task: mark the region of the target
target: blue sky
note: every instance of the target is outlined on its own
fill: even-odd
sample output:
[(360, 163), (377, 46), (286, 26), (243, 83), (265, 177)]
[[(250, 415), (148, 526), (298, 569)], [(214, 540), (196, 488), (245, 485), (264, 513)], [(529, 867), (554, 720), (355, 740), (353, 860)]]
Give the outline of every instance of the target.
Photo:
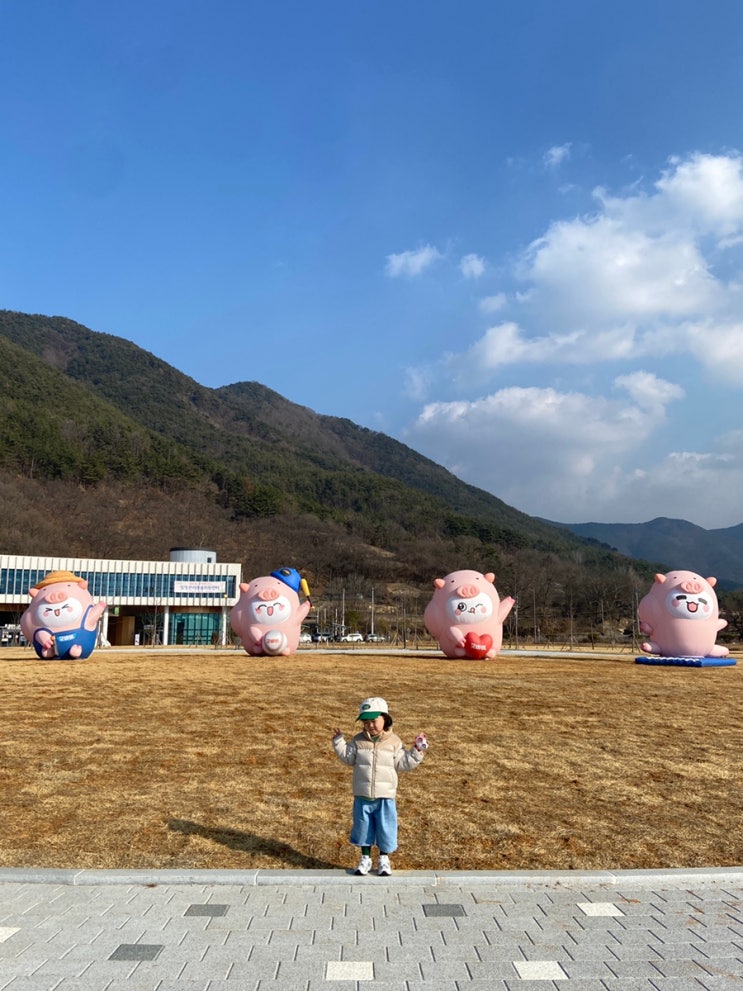
[(289, 0), (133, 0), (113, 5), (91, 0), (0, 0), (0, 308), (66, 316), (93, 329), (127, 338), (210, 387), (255, 379), (295, 402), (388, 433), (524, 512), (561, 521), (637, 522), (668, 515), (716, 529), (743, 522), (743, 157), (743, 7), (738, 0), (597, 2), (336, 0), (310, 5)]

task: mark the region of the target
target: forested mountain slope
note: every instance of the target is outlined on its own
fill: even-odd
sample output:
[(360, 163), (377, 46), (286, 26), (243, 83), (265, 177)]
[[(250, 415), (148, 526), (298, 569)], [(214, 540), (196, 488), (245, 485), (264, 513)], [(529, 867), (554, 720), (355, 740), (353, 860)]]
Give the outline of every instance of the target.
[(488, 493), (462, 482), (445, 469), (388, 436), (297, 405), (256, 382), (242, 382), (210, 390), (127, 340), (91, 331), (69, 319), (0, 311), (0, 498), (6, 511), (0, 530), (3, 550), (30, 553), (72, 553), (109, 556), (165, 557), (171, 545), (215, 546), (222, 559), (242, 560), (249, 576), (288, 562), (311, 574), (316, 583), (354, 575), (379, 583), (429, 588), (432, 577), (463, 566), (496, 571), (499, 586), (506, 581), (512, 592), (542, 584), (551, 589), (579, 588), (586, 573), (592, 584), (622, 586), (651, 571), (605, 548), (519, 512)]

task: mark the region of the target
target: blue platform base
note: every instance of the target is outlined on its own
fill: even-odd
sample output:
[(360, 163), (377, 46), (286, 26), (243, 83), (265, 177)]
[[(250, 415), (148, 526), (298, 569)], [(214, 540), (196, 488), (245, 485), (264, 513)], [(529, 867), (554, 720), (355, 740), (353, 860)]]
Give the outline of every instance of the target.
[(652, 656), (640, 656), (635, 659), (638, 664), (662, 666), (699, 667), (719, 667), (732, 666), (737, 663), (735, 659), (730, 657), (674, 657)]

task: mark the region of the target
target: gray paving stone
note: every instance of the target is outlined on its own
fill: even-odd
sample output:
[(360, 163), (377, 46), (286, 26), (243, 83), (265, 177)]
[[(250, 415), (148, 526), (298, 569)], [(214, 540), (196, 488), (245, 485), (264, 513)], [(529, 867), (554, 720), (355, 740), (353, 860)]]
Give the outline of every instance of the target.
[[(473, 983), (481, 982), (487, 980), (489, 976), (501, 980), (515, 980), (518, 976), (512, 958), (504, 957), (503, 959), (490, 961), (474, 961), (469, 964), (469, 969)], [(545, 991), (545, 986), (543, 985), (542, 991)]]
[[(313, 981), (291, 979), (268, 981), (263, 979), (259, 981), (257, 985), (258, 991), (306, 991), (310, 988), (318, 988), (322, 986), (328, 989), (328, 985), (324, 978)], [(356, 982), (338, 982), (335, 986), (338, 991), (343, 991), (344, 988), (356, 987)], [(230, 987), (227, 991), (231, 991)]]
[(743, 958), (743, 947), (740, 942), (721, 940), (715, 940), (706, 942), (698, 942), (692, 945), (696, 950), (696, 954), (704, 958), (714, 960), (723, 959), (727, 957)]
[(328, 961), (319, 959), (310, 961), (280, 960), (276, 973), (276, 980), (283, 982), (287, 980), (295, 981), (308, 980), (318, 980), (324, 977)]
[[(645, 979), (608, 979), (604, 978), (602, 982), (604, 986), (603, 991), (657, 991), (656, 985)], [(568, 985), (564, 991), (568, 991), (573, 985)], [(685, 991), (692, 991), (688, 987)], [(700, 989), (694, 989), (694, 991), (700, 991)]]
[[(400, 980), (390, 981), (380, 981), (375, 977), (373, 982), (361, 982), (354, 984), (354, 988), (361, 989), (368, 988), (372, 991), (408, 991), (408, 982)], [(324, 991), (329, 991), (343, 986), (343, 982), (330, 982), (326, 981), (324, 984)]]
[[(209, 983), (207, 991), (256, 991), (260, 981), (256, 979), (246, 979), (236, 985), (234, 980), (220, 980), (212, 979)], [(178, 991), (177, 983), (175, 986), (169, 986), (162, 991)], [(305, 982), (304, 987), (305, 991), (308, 983), (309, 982)], [(126, 987), (119, 990), (122, 991), (127, 991)], [(264, 988), (271, 986), (264, 984)]]
[(743, 958), (740, 957), (736, 958), (725, 958), (705, 961), (704, 966), (706, 971), (713, 976), (737, 976), (740, 981), (743, 977)]
[(275, 947), (279, 950), (284, 947), (292, 947), (313, 945), (314, 939), (314, 931), (310, 929), (304, 930), (289, 929), (287, 930), (280, 929), (271, 931), (268, 944), (271, 948)]
[(216, 904), (205, 903), (201, 904), (190, 904), (183, 915), (188, 916), (205, 917), (209, 918), (221, 916), (225, 916), (229, 910), (230, 906), (226, 904)]
[(163, 945), (157, 944), (120, 944), (109, 957), (110, 960), (138, 961), (147, 960), (154, 960), (163, 950)]
[(705, 977), (702, 982), (702, 987), (707, 991), (739, 991), (741, 984), (741, 978), (738, 976), (713, 976), (711, 977)]
[[(213, 982), (208, 979), (184, 979), (183, 977), (173, 978), (169, 976), (160, 977), (157, 985), (155, 991), (209, 991)], [(138, 991), (130, 986), (132, 982), (128, 982), (120, 987), (120, 991)], [(148, 991), (148, 987), (146, 984), (142, 986), (142, 991)], [(110, 985), (105, 991), (116, 991)]]
[[(614, 878), (605, 874), (566, 878), (493, 875), (417, 876), (412, 872), (367, 886), (315, 872), (268, 873), (202, 872), (158, 874), (156, 887), (148, 887), (147, 874), (126, 872), (113, 880), (85, 871), (64, 879), (53, 871), (47, 885), (37, 871), (33, 881), (0, 870), (0, 988), (9, 991), (141, 991), (294, 991), (364, 991), (364, 987), (402, 991), (527, 991), (530, 985), (567, 991), (688, 991), (692, 988), (722, 991), (741, 986), (743, 945), (743, 871), (676, 875), (670, 872)], [(565, 981), (525, 981), (515, 972), (515, 960), (559, 961)], [(327, 980), (325, 973), (329, 961), (374, 964), (374, 982)], [(161, 945), (155, 961), (112, 961), (107, 958), (123, 943)], [(578, 904), (621, 905), (622, 917), (586, 915)], [(212, 906), (194, 915), (189, 906)], [(437, 906), (429, 916), (424, 906)], [(4, 931), (20, 930), (4, 939)]]
[(90, 991), (103, 991), (113, 979), (123, 980), (129, 978), (135, 971), (139, 963), (132, 961), (111, 961), (107, 959), (91, 963), (84, 973), (83, 978), (89, 985)]
[[(553, 983), (552, 987), (558, 989), (564, 989), (564, 991), (606, 991), (605, 984), (600, 980), (596, 978), (573, 978), (569, 980), (563, 980)], [(649, 991), (646, 987), (645, 991)], [(654, 991), (654, 989), (649, 990)]]
[(612, 978), (613, 974), (607, 962), (599, 958), (578, 960), (575, 961), (562, 958), (559, 961), (560, 965), (571, 980), (570, 987), (573, 988), (573, 979), (584, 979), (603, 980)]
[[(493, 979), (488, 980), (478, 979), (473, 979), (470, 983), (457, 985), (457, 991), (463, 991), (464, 988), (467, 991), (508, 991), (506, 981), (498, 977), (493, 977)], [(414, 990), (411, 983), (409, 991), (431, 991), (431, 985), (418, 985)], [(546, 988), (542, 988), (542, 991), (550, 991)]]
[(663, 976), (660, 971), (655, 965), (648, 961), (643, 959), (630, 959), (620, 959), (616, 961), (607, 962), (607, 967), (616, 978), (620, 980), (644, 979), (647, 981)]
[(562, 946), (567, 959), (577, 962), (594, 960), (611, 961), (620, 959), (621, 949), (616, 943), (613, 948), (605, 943), (594, 943), (591, 942), (583, 944), (570, 946)]
[(260, 980), (267, 981), (275, 980), (279, 962), (273, 957), (267, 960), (252, 960), (244, 962), (235, 962), (230, 969), (227, 980), (233, 982), (232, 987), (241, 987), (252, 982), (255, 987)]
[(662, 977), (686, 977), (690, 979), (702, 980), (711, 973), (707, 968), (708, 962), (706, 964), (688, 959), (675, 959), (671, 960), (659, 960), (655, 965)]
[(465, 917), (466, 913), (462, 904), (458, 903), (423, 903), (422, 907), (424, 915), (428, 918), (435, 917)]
[(508, 991), (546, 991), (546, 989), (556, 989), (561, 987), (562, 982), (557, 983), (552, 981), (538, 980), (526, 980), (518, 977), (514, 979), (506, 979), (505, 984)]
[(178, 981), (208, 982), (213, 979), (226, 980), (233, 966), (233, 960), (219, 960), (211, 958), (197, 961), (186, 961), (178, 973)]
[(58, 991), (90, 991), (90, 985), (75, 978), (61, 978), (57, 976), (50, 976), (46, 978), (38, 977), (29, 978), (25, 977), (20, 977), (5, 986), (12, 991)]

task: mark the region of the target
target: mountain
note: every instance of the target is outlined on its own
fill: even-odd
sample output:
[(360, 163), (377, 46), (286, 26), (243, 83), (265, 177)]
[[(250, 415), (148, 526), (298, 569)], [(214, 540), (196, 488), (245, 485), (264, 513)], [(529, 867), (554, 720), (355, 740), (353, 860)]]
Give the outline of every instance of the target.
[[(21, 359), (8, 353), (3, 357), (5, 398), (19, 392), (27, 431), (37, 418), (48, 419), (48, 396), (65, 394), (65, 418), (69, 425), (74, 404), (76, 420), (95, 427), (101, 446), (120, 457), (119, 447), (129, 448), (126, 436), (116, 445), (113, 436), (118, 429), (127, 435), (137, 429), (140, 446), (144, 430), (152, 447), (167, 439), (172, 456), (209, 469), (236, 514), (261, 516), (289, 509), (343, 518), (356, 507), (375, 517), (374, 497), (384, 500), (385, 519), (389, 509), (412, 526), (421, 526), (420, 511), (446, 512), (449, 529), (487, 537), (488, 529), (504, 543), (516, 546), (538, 543), (555, 550), (567, 547), (564, 537), (553, 527), (518, 512), (490, 494), (458, 480), (446, 470), (384, 434), (356, 426), (351, 421), (320, 415), (290, 402), (257, 382), (242, 382), (212, 391), (126, 340), (91, 331), (70, 320), (0, 311), (0, 337), (33, 355), (43, 363), (21, 377)], [(64, 385), (51, 386), (49, 379), (55, 372), (64, 376)], [(246, 492), (246, 478), (253, 493), (263, 497), (251, 500)], [(64, 437), (58, 460), (68, 454)]]
[[(67, 318), (0, 311), (0, 545), (8, 553), (161, 558), (174, 546), (213, 546), (222, 559), (242, 561), (249, 577), (288, 563), (299, 568), (322, 590), (341, 583), (350, 596), (374, 583), (379, 595), (428, 594), (432, 578), (462, 567), (495, 572), (498, 588), (511, 594), (528, 593), (533, 601), (534, 627), (546, 628), (548, 610), (609, 614), (626, 615), (637, 586), (644, 587), (653, 570), (569, 531), (525, 515), (384, 434), (299, 406), (257, 382), (241, 382), (210, 390), (126, 339), (92, 331)], [(545, 614), (537, 618), (537, 589)]]
[(727, 528), (708, 530), (682, 520), (661, 517), (641, 524), (617, 524), (585, 523), (564, 525), (577, 535), (600, 542), (630, 557), (659, 562), (663, 571), (675, 569), (691, 570), (706, 577), (714, 574), (722, 588), (743, 587), (743, 524)]

